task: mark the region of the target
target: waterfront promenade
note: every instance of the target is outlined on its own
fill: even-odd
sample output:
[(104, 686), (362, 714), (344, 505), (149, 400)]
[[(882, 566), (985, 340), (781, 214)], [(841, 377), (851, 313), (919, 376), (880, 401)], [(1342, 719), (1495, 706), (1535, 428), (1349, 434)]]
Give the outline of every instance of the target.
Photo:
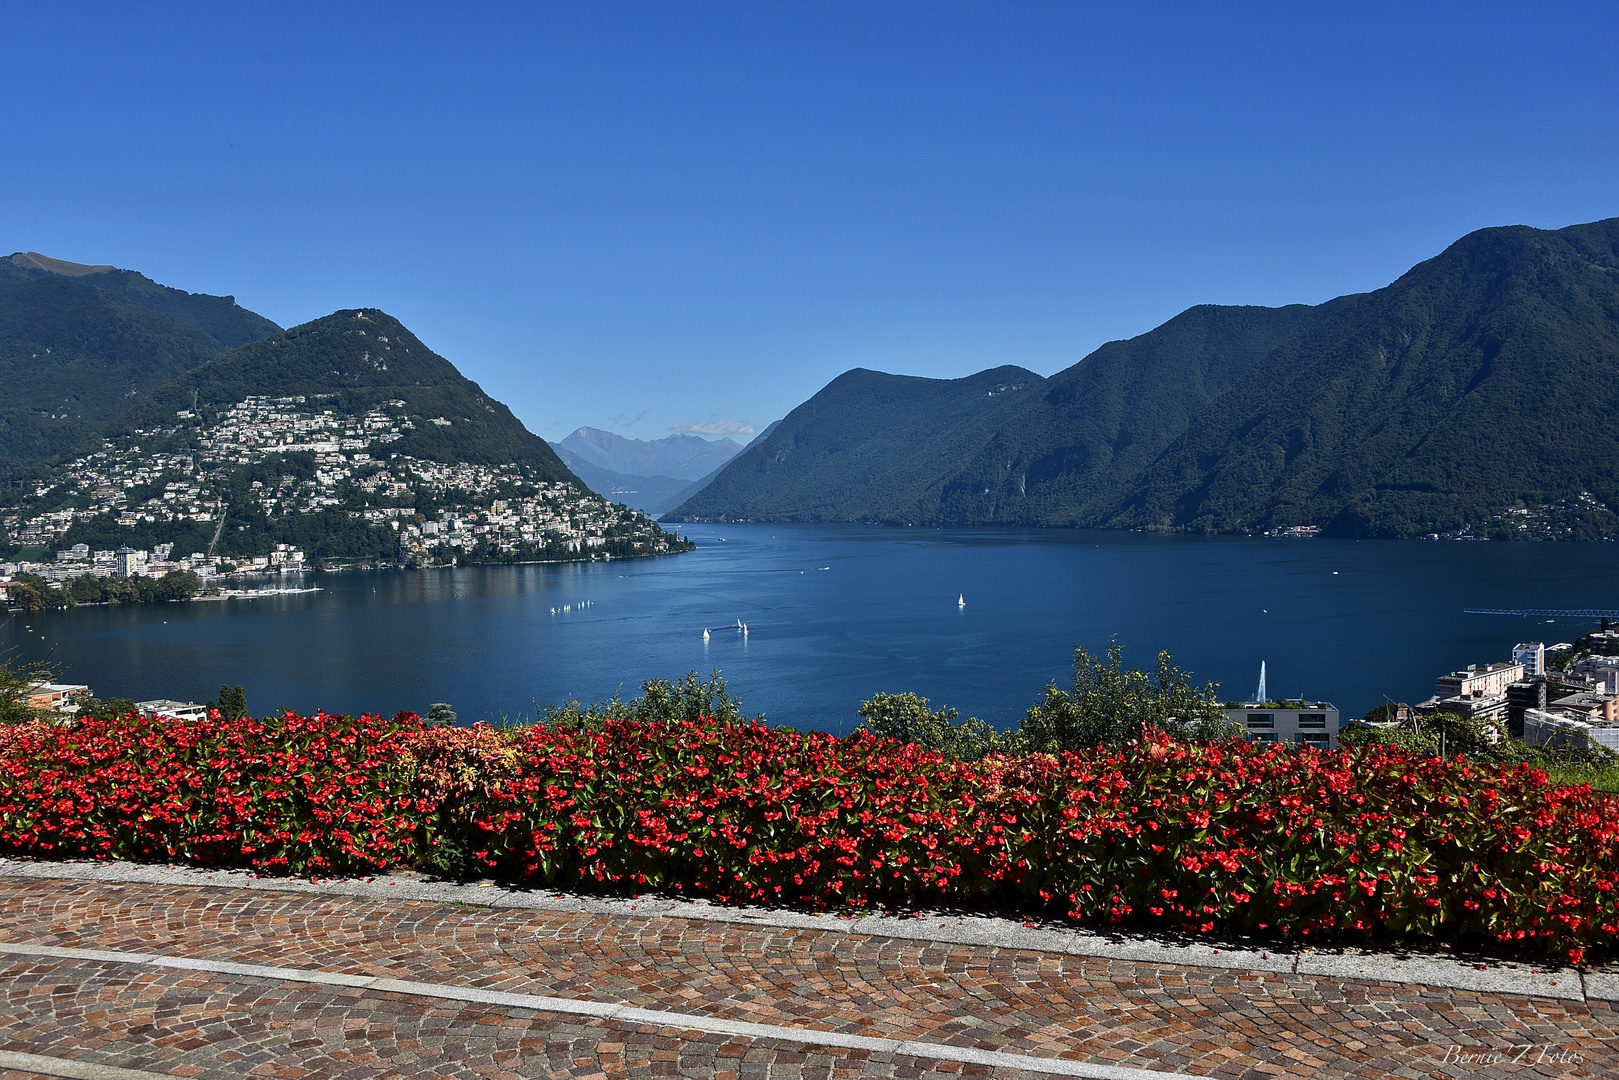
[(1057, 1075), (1156, 1080), (1188, 1075), (1230, 1077), (1612, 1076), (1619, 1072), (1619, 976), (1487, 963), (1279, 952), (1080, 934), (1070, 929), (964, 916), (846, 918), (655, 900), (611, 901), (401, 878), (321, 885), (172, 869), (0, 862), (0, 1078), (63, 1076), (132, 1080), (162, 1075), (206, 1078), (695, 1076), (732, 1078), (987, 1075), (1007, 1078)]

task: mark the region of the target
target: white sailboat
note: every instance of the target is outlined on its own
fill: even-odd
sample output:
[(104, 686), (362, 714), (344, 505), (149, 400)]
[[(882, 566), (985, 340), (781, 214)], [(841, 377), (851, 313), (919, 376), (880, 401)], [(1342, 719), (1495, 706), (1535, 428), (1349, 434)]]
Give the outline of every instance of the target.
[(705, 628), (702, 635), (704, 642), (707, 643), (710, 638), (710, 631), (706, 628)]
[(964, 594), (960, 594), (958, 597), (958, 608), (964, 608), (965, 606)]

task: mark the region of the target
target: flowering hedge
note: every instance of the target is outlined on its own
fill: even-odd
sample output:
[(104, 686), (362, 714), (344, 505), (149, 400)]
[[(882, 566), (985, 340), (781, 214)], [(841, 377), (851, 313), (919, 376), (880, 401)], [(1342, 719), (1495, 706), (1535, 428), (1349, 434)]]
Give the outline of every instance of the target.
[(1583, 788), (1556, 788), (1541, 771), (1418, 757), (1384, 747), (1342, 752), (1244, 745), (1191, 746), (1155, 738), (1112, 752), (954, 762), (913, 746), (864, 734), (843, 738), (742, 724), (609, 722), (596, 729), (427, 728), (411, 713), (392, 719), (289, 715), (261, 720), (123, 720), (0, 729), (0, 847), (32, 854), (170, 860), (320, 876), (412, 865), (457, 874), (618, 891), (670, 890), (723, 898), (847, 906), (902, 904), (1056, 910), (1088, 923), (1146, 922), (1196, 932), (1247, 932), (1318, 941), (1499, 943), (1533, 954), (1616, 956), (1619, 939), (1619, 799)]

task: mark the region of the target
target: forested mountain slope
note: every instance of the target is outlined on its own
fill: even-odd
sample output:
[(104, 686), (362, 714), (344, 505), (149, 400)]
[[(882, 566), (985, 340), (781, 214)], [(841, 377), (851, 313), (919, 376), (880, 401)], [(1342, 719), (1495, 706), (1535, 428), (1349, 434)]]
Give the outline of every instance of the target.
[(544, 440), (529, 432), (505, 405), (489, 396), (391, 316), (376, 309), (349, 309), (297, 326), (257, 342), (229, 350), (163, 386), (130, 421), (137, 426), (172, 421), (178, 411), (195, 407), (206, 415), (228, 408), (251, 395), (320, 397), (324, 407), (357, 415), (391, 400), (405, 402), (399, 408), (412, 419), (413, 429), (389, 449), (428, 460), (488, 464), (518, 463), (532, 468), (536, 479), (578, 481)]
[[(1552, 231), (1516, 226), (1476, 231), (1382, 289), (1306, 308), (1194, 307), (1140, 338), (1110, 344), (1002, 406), (969, 394), (951, 421), (914, 390), (930, 383), (861, 371), (841, 376), (674, 512), (672, 520), (843, 520), (1070, 525), (1241, 532), (1308, 523), (1345, 536), (1482, 535), (1619, 535), (1619, 218)], [(867, 384), (888, 387), (883, 398), (848, 393)]]
[(1515, 502), (1535, 506), (1590, 493), (1610, 507), (1619, 500), (1619, 218), (1553, 231), (1507, 226), (1474, 232), (1381, 290), (1345, 301), (1318, 326), (1274, 350), (1213, 404), (1136, 484), (1117, 510), (1101, 519), (1107, 524), (1225, 531), (1313, 523), (1341, 535), (1400, 536), (1478, 528)]
[(232, 345), (277, 332), (280, 327), (222, 297), (191, 294), (161, 286), (134, 272), (72, 264), (29, 253), (0, 260), (0, 382), (7, 390), (0, 402), (0, 471), (23, 470), (94, 443), (147, 394), (182, 373), (194, 369)]
[(859, 369), (839, 377), (726, 468), (712, 483), (668, 515), (670, 520), (842, 520), (956, 523), (1082, 524), (1109, 508), (1121, 489), (1185, 431), (1190, 418), (1273, 346), (1321, 320), (1324, 309), (1297, 305), (1285, 308), (1199, 306), (1134, 339), (1109, 343), (1049, 380), (1020, 368), (1002, 368), (951, 381), (898, 377)]
[(943, 484), (938, 521), (954, 523), (993, 522), (1044, 525), (1089, 524), (1112, 507), (1122, 491), (1186, 430), (1198, 413), (1276, 345), (1317, 324), (1333, 305), (1273, 308), (1205, 306), (1191, 308), (1145, 335), (1104, 345), (1076, 364), (1056, 374), (1011, 417), (1006, 418), (971, 462), (956, 464)]
[(674, 521), (741, 520), (919, 522), (939, 519), (948, 470), (977, 456), (1005, 420), (1015, 415), (1046, 382), (1040, 375), (1010, 365), (954, 380), (917, 378), (856, 369), (842, 375), (784, 418), (770, 435), (753, 443), (702, 490), (665, 517)]

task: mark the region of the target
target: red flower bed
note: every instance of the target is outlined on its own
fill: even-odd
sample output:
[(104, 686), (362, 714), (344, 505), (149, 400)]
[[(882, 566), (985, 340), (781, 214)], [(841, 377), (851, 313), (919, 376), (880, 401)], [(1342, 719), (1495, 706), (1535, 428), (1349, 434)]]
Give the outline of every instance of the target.
[(773, 731), (757, 725), (610, 723), (599, 730), (425, 728), (415, 717), (288, 716), (259, 721), (122, 721), (0, 730), (0, 846), (32, 854), (175, 860), (313, 875), (368, 872), (406, 863), (462, 874), (623, 891), (654, 889), (816, 905), (906, 904), (1060, 910), (1084, 922), (1147, 922), (1198, 932), (1249, 932), (1310, 940), (1498, 942), (1525, 952), (1614, 955), (1619, 938), (1619, 801), (1585, 788), (1555, 788), (1542, 771), (1485, 767), (1382, 750), (1339, 752), (1149, 741), (1122, 751), (958, 763), (892, 740)]
[(35, 854), (237, 866), (310, 876), (362, 872), (412, 859), (421, 813), (412, 795), (410, 772), (399, 767), (422, 725), (411, 716), (384, 723), (376, 717), (300, 716), (190, 722), (131, 715), (112, 721), (85, 720), (71, 727), (35, 723), (0, 729), (0, 847)]

